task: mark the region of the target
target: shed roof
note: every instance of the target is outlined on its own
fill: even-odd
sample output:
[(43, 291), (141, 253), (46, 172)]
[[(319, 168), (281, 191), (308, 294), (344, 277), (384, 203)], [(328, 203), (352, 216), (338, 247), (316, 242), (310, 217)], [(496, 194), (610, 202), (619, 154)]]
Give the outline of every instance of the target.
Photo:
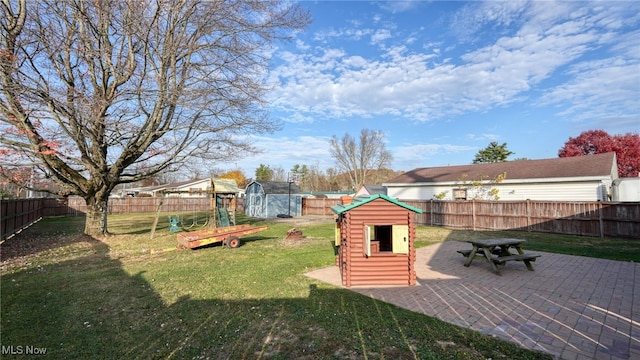
[(339, 215), (355, 208), (373, 201), (377, 199), (382, 199), (404, 208), (417, 213), (421, 215), (422, 210), (411, 206), (405, 203), (392, 198), (384, 194), (377, 194), (369, 196), (360, 196), (353, 199), (351, 203), (343, 205), (341, 204), (335, 205), (331, 207), (333, 212)]
[(423, 168), (419, 168), (409, 171), (390, 180), (384, 184), (409, 183), (417, 183), (459, 181), (463, 179), (473, 180), (482, 177), (494, 178), (503, 173), (506, 173), (506, 179), (532, 179), (555, 178), (590, 177), (612, 177), (612, 171), (617, 179), (617, 172), (615, 152), (594, 155), (534, 160), (521, 160), (493, 163), (489, 163), (453, 166)]
[(300, 187), (294, 183), (273, 181), (254, 181), (251, 183), (256, 183), (261, 186), (265, 194), (288, 194), (290, 190), (292, 194), (302, 193)]

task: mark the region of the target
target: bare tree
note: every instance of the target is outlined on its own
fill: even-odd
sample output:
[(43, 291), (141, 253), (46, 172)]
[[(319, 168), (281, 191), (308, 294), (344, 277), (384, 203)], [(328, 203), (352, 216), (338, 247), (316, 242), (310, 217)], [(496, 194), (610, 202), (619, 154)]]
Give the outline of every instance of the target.
[(241, 154), (255, 150), (242, 135), (252, 132), (268, 133), (278, 129), (280, 124), (268, 118), (263, 106), (267, 88), (264, 81), (268, 63), (269, 46), (278, 39), (285, 38), (290, 31), (304, 28), (309, 22), (309, 15), (298, 6), (274, 1), (202, 1), (188, 0), (96, 1), (18, 0), (1, 0), (0, 79), (2, 86), (0, 98), (0, 175), (15, 166), (32, 166), (63, 185), (66, 193), (83, 196), (88, 206), (85, 234), (100, 235), (107, 232), (106, 214), (109, 194), (117, 184), (133, 182), (174, 170), (185, 164), (199, 164), (224, 161)]
[(287, 174), (285, 170), (281, 166), (277, 166), (272, 169), (272, 176), (271, 181), (275, 181), (282, 182), (287, 181)]
[(379, 131), (373, 131), (366, 129), (362, 129), (360, 134), (359, 143), (347, 133), (340, 140), (334, 135), (330, 141), (330, 154), (334, 159), (339, 170), (348, 174), (352, 189), (355, 191), (369, 180), (368, 176), (371, 170), (380, 170), (389, 166), (392, 160), (392, 155), (386, 149), (384, 141), (384, 134)]

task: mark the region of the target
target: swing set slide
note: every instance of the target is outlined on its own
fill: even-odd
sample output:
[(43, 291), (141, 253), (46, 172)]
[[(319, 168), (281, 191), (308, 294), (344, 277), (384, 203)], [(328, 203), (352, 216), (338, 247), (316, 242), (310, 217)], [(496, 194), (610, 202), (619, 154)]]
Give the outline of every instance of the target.
[(186, 249), (187, 248), (192, 249), (220, 242), (222, 242), (222, 245), (231, 248), (236, 248), (240, 246), (240, 237), (250, 234), (259, 232), (268, 229), (268, 226), (252, 226), (248, 224), (239, 225), (203, 230), (181, 233), (177, 235), (178, 248)]

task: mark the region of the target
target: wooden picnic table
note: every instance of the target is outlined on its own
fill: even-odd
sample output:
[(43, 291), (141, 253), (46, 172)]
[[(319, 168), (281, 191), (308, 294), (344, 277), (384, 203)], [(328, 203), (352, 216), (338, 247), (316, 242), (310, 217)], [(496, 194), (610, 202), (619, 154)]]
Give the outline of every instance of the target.
[[(459, 253), (466, 257), (465, 267), (469, 267), (476, 256), (485, 258), (491, 266), (493, 271), (500, 276), (500, 272), (498, 265), (503, 266), (509, 261), (523, 261), (529, 271), (535, 271), (531, 263), (541, 255), (525, 254), (521, 245), (527, 240), (508, 238), (499, 238), (497, 239), (466, 240), (474, 247), (470, 250), (460, 250)], [(511, 248), (515, 249), (516, 253), (511, 252)]]

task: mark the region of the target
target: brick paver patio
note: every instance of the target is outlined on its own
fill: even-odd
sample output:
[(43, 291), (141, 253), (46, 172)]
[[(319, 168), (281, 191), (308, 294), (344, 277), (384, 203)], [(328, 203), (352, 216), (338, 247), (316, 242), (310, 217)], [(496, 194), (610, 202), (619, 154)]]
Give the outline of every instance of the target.
[[(417, 249), (416, 267), (419, 285), (412, 287), (352, 287), (353, 291), (452, 323), (507, 340), (527, 348), (544, 351), (562, 359), (640, 359), (640, 263), (624, 262), (540, 252), (531, 252), (542, 255), (534, 264), (535, 271), (531, 272), (520, 262), (508, 262), (499, 276), (493, 273), (488, 263), (476, 259), (468, 268), (463, 266), (465, 258), (455, 251), (470, 249), (470, 244), (454, 241)], [(335, 266), (310, 272), (308, 276), (340, 286), (339, 269)]]

